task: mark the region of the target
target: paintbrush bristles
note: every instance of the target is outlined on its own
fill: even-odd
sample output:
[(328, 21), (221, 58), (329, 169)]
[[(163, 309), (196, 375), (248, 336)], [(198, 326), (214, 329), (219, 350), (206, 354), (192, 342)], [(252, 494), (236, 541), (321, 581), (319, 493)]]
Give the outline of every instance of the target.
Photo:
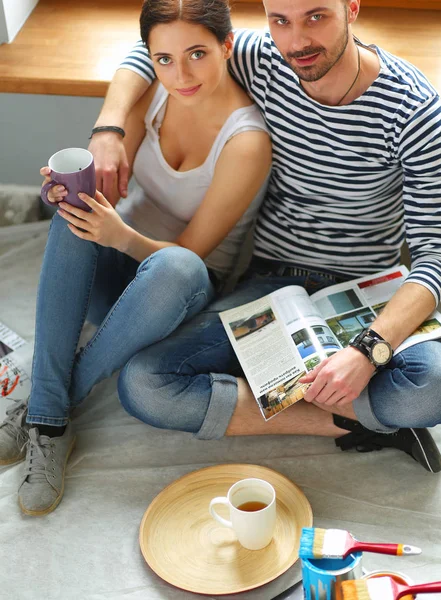
[(321, 558), (323, 554), (323, 547), (325, 535), (327, 530), (318, 528), (303, 528), (301, 537), (299, 555), (302, 558)]
[(321, 558), (323, 554), (323, 549), (325, 537), (327, 530), (318, 528), (320, 529), (315, 529), (315, 532), (313, 546), (313, 553), (315, 558)]
[(351, 581), (343, 581), (341, 585), (342, 595), (342, 600), (373, 600), (370, 595), (365, 581), (357, 580)]
[(336, 529), (303, 528), (301, 537), (299, 555), (301, 559), (339, 558), (344, 557), (346, 552), (350, 549), (351, 544), (354, 540), (348, 531)]
[(386, 576), (384, 577), (374, 578), (366, 580), (343, 581), (341, 585), (342, 595), (342, 600), (395, 600), (398, 594), (398, 590), (394, 590), (395, 583), (390, 577)]

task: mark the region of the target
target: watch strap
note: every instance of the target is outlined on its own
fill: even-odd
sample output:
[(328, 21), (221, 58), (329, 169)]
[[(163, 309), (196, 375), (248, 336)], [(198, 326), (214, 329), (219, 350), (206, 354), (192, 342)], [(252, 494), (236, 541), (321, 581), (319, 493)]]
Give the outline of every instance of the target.
[(371, 328), (362, 330), (362, 331), (350, 341), (349, 345), (355, 348), (368, 358), (371, 363), (377, 368), (380, 368), (386, 365), (379, 365), (372, 356), (373, 348), (378, 342), (382, 342), (388, 345), (390, 349), (392, 359), (393, 351), (389, 343), (379, 334), (372, 329)]
[(355, 348), (370, 360), (370, 352), (368, 348), (362, 343), (362, 341), (365, 336), (365, 330), (363, 330), (363, 331), (353, 338), (349, 343), (350, 346)]

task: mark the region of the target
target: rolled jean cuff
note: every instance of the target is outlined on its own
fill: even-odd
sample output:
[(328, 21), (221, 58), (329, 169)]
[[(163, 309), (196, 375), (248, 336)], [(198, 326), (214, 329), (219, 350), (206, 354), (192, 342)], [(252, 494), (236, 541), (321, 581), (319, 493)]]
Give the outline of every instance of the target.
[(368, 389), (368, 385), (362, 392), (359, 397), (354, 400), (353, 404), (353, 408), (358, 420), (365, 428), (378, 433), (395, 433), (398, 429), (384, 425), (378, 420), (373, 411)]
[(31, 415), (27, 414), (26, 423), (32, 425), (46, 425), (60, 427), (67, 425), (69, 420), (68, 417), (61, 417), (57, 418), (40, 416), (35, 415)]
[(237, 381), (235, 377), (224, 374), (210, 374), (211, 382), (211, 396), (207, 412), (201, 427), (194, 437), (201, 440), (207, 440), (220, 439), (224, 436), (237, 404)]

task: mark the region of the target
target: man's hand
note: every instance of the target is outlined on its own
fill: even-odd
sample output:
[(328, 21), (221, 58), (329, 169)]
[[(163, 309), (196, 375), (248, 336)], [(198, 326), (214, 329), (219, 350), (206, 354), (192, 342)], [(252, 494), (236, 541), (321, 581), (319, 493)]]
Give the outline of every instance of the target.
[(114, 132), (102, 132), (93, 135), (88, 148), (93, 155), (95, 164), (97, 181), (96, 179), (97, 190), (102, 192), (102, 193), (114, 207), (121, 197), (127, 197), (129, 167), (126, 152), (121, 135)]
[(336, 353), (319, 364), (310, 372), (300, 379), (300, 383), (312, 383), (304, 396), (305, 401), (312, 402), (329, 406), (349, 404), (356, 399), (367, 385), (376, 369), (365, 356), (355, 348), (349, 347)]

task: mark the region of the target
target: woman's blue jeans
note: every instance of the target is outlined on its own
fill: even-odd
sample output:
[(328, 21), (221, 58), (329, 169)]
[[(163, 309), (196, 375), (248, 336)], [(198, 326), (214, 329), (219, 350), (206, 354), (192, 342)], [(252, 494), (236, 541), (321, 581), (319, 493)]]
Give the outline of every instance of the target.
[[(42, 265), (37, 300), (35, 343), (32, 376), (32, 387), (29, 402), (27, 422), (62, 426), (68, 422), (70, 409), (80, 403), (89, 393), (94, 385), (125, 365), (136, 353), (168, 336), (181, 323), (196, 315), (214, 296), (215, 292), (204, 263), (195, 253), (180, 247), (168, 247), (153, 254), (141, 263), (118, 251), (82, 240), (70, 232), (60, 215), (55, 215), (52, 221)], [(77, 353), (78, 340), (86, 317), (98, 326), (93, 338)]]
[[(135, 417), (154, 427), (192, 432), (198, 439), (218, 439), (224, 435), (236, 406), (237, 398), (237, 377), (242, 375), (241, 369), (218, 315), (220, 311), (229, 309), (254, 300), (287, 285), (302, 285), (310, 294), (339, 281), (328, 274), (312, 273), (300, 276), (281, 276), (254, 270), (252, 265), (249, 279), (243, 281), (233, 293), (215, 301), (188, 323), (182, 326), (165, 340), (131, 358), (120, 374), (118, 384), (120, 400), (125, 409)], [(353, 404), (357, 417), (364, 426), (374, 431), (388, 433), (404, 427), (430, 427), (441, 423), (441, 345), (437, 340), (414, 345), (393, 358), (388, 367), (376, 374), (362, 394)]]

